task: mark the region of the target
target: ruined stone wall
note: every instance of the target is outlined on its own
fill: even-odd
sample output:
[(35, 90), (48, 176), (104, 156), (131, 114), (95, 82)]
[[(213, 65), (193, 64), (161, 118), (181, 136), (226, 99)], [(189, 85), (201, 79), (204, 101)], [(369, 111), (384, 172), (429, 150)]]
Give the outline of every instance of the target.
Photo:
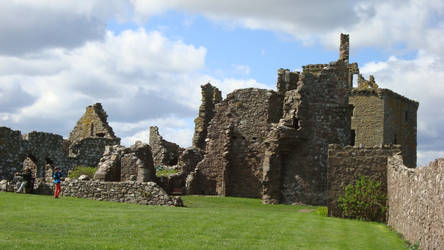
[(6, 179), (10, 181), (13, 177), (15, 172), (23, 170), (22, 169), (23, 160), (26, 158), (26, 153), (24, 148), (22, 142), (21, 132), (12, 130), (6, 127), (0, 127), (0, 180)]
[(444, 159), (437, 159), (428, 166), (414, 169), (407, 168), (403, 163), (402, 159), (398, 154), (388, 159), (388, 171), (387, 175), (388, 189), (388, 203), (389, 207), (388, 216), (388, 224), (401, 234), (412, 244), (419, 241), (421, 249), (442, 249), (444, 243)]
[(207, 136), (207, 131), (209, 123), (214, 116), (215, 109), (215, 105), (223, 100), (222, 99), (221, 92), (217, 88), (213, 86), (209, 83), (201, 86), (202, 92), (202, 103), (199, 109), (198, 117), (194, 120), (195, 124), (195, 130), (192, 141), (192, 146), (201, 150), (205, 150), (206, 141), (205, 140)]
[(264, 188), (263, 199), (264, 203), (284, 203), (288, 204), (299, 203), (318, 205), (327, 204), (327, 158), (328, 144), (335, 143), (346, 145), (350, 142), (350, 118), (351, 108), (348, 103), (348, 66), (341, 63), (332, 63), (328, 65), (309, 66), (305, 67), (296, 90), (286, 91), (283, 106), (283, 117), (270, 133), (267, 140), (265, 158), (263, 165), (264, 171), (263, 182)]
[(35, 172), (35, 177), (45, 177), (45, 165), (50, 162), (53, 166), (57, 165), (65, 169), (64, 170), (68, 169), (70, 165), (70, 161), (65, 155), (63, 138), (59, 135), (40, 132), (31, 132), (22, 136), (20, 131), (14, 131), (5, 127), (0, 127), (0, 179), (12, 179), (14, 172), (22, 171), (25, 160), (27, 161), (31, 160), (37, 166), (37, 170)]
[(150, 146), (139, 141), (138, 141), (129, 148), (117, 145), (111, 146), (107, 146), (99, 163), (98, 168), (93, 178), (100, 181), (135, 181), (140, 182), (157, 181)]
[(182, 200), (178, 197), (169, 196), (160, 186), (153, 182), (113, 182), (88, 181), (76, 180), (71, 180), (67, 181), (63, 181), (61, 187), (62, 191), (61, 196), (69, 196), (88, 199), (110, 201), (141, 204), (148, 205), (183, 206)]
[(381, 182), (384, 193), (387, 192), (387, 159), (393, 155), (400, 153), (400, 149), (399, 145), (389, 145), (370, 147), (357, 147), (347, 146), (343, 147), (336, 145), (329, 145), (328, 158), (328, 214), (330, 216), (343, 217), (341, 209), (337, 207), (337, 199), (344, 194), (344, 188), (349, 184), (353, 184), (362, 176), (367, 176), (377, 181)]
[(177, 164), (179, 156), (183, 150), (180, 146), (174, 143), (164, 140), (160, 134), (157, 126), (150, 126), (149, 144), (152, 151), (154, 164), (156, 168), (158, 165), (165, 166), (173, 166)]
[(292, 90), (297, 88), (297, 84), (299, 80), (300, 74), (301, 73), (297, 71), (293, 72), (288, 69), (279, 68), (278, 72), (277, 87), (277, 92), (280, 94), (285, 94), (286, 91)]
[(105, 150), (106, 146), (120, 145), (120, 138), (111, 139), (109, 138), (85, 138), (72, 145), (69, 145), (69, 164), (71, 169), (78, 165), (85, 166), (90, 166), (92, 167), (97, 166)]
[(271, 90), (254, 89), (253, 88), (237, 90), (229, 94), (226, 99), (216, 106), (216, 113), (208, 128), (207, 145), (205, 158), (197, 166), (196, 180), (199, 184), (199, 190), (195, 190), (196, 193), (214, 194), (247, 197), (261, 197), (262, 189), (261, 185), (262, 175), (262, 162), (265, 150), (263, 142), (273, 122), (277, 122), (281, 118), (282, 102), (282, 96)]
[(190, 147), (192, 148), (186, 148), (179, 157), (179, 160), (177, 166), (175, 166), (178, 171), (178, 173), (166, 176), (158, 177), (156, 182), (169, 194), (177, 193), (178, 194), (183, 194), (187, 193), (186, 184), (188, 178), (190, 183), (195, 176), (196, 176), (195, 169), (197, 165), (203, 158), (203, 151), (198, 148)]
[(74, 128), (71, 132), (68, 140), (74, 143), (86, 138), (104, 138), (115, 139), (116, 137), (112, 129), (107, 122), (107, 115), (100, 103), (96, 103), (96, 104), (88, 106), (83, 116), (79, 120)]

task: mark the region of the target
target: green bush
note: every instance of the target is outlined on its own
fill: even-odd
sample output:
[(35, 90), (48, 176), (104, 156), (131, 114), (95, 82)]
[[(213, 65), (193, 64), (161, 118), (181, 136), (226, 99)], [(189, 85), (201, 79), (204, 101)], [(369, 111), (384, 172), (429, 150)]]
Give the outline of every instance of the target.
[(76, 166), (73, 170), (68, 176), (70, 178), (76, 179), (80, 177), (82, 175), (86, 175), (91, 179), (93, 178), (96, 171), (97, 171), (97, 167), (81, 166)]
[(328, 208), (326, 207), (320, 207), (316, 209), (315, 213), (318, 215), (323, 216), (327, 216), (328, 214)]
[(345, 194), (339, 197), (337, 203), (338, 203), (338, 207), (342, 209), (343, 217), (352, 218), (369, 221), (385, 221), (387, 208), (386, 204), (387, 198), (382, 189), (381, 182), (373, 180), (373, 179), (366, 176), (361, 176), (355, 183), (354, 185), (350, 184), (345, 187)]

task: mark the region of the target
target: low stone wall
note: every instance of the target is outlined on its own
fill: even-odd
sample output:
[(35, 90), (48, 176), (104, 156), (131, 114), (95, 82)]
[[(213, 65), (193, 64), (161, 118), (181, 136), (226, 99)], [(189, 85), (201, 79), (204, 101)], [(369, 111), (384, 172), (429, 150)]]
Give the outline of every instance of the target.
[(342, 217), (342, 213), (341, 209), (337, 207), (337, 199), (344, 194), (345, 185), (352, 184), (362, 176), (367, 176), (382, 183), (382, 187), (386, 193), (387, 191), (387, 161), (389, 157), (400, 152), (400, 146), (396, 145), (387, 145), (371, 147), (357, 147), (347, 146), (343, 147), (336, 145), (329, 145), (328, 160), (329, 164), (328, 169), (328, 215), (331, 216)]
[(389, 206), (388, 217), (388, 224), (401, 234), (411, 243), (420, 242), (421, 249), (443, 249), (444, 245), (444, 159), (439, 159), (433, 162), (429, 166), (413, 169), (404, 166), (401, 156), (396, 155), (388, 159), (388, 202)]
[(180, 197), (169, 196), (160, 186), (153, 182), (136, 182), (132, 181), (126, 182), (105, 182), (93, 181), (69, 180), (62, 183), (62, 196), (70, 196), (80, 198), (121, 202), (142, 204), (147, 205), (183, 206), (183, 203)]

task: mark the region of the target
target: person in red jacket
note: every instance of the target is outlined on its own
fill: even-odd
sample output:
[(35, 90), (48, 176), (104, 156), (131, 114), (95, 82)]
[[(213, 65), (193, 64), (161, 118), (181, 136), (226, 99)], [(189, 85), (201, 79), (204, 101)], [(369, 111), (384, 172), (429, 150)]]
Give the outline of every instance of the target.
[(58, 199), (57, 198), (59, 197), (61, 190), (60, 184), (61, 182), (62, 173), (60, 172), (60, 168), (57, 167), (54, 169), (55, 171), (53, 175), (55, 189), (54, 192), (54, 198)]

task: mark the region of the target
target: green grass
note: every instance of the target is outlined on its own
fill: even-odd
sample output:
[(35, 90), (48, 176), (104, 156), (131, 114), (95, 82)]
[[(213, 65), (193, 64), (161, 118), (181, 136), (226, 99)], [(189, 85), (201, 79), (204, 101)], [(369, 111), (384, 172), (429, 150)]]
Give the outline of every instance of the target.
[(158, 177), (167, 176), (178, 173), (178, 171), (174, 169), (163, 169), (161, 170), (157, 170), (156, 172), (156, 176)]
[(70, 173), (68, 177), (77, 179), (78, 178), (82, 175), (86, 175), (91, 179), (93, 178), (96, 171), (97, 171), (97, 167), (81, 166), (76, 166), (72, 172)]
[(257, 199), (221, 197), (183, 196), (186, 208), (149, 206), (88, 200), (66, 197), (57, 200), (49, 196), (30, 195), (0, 192), (0, 249), (105, 249), (154, 249), (158, 248), (169, 249), (407, 249), (404, 241), (398, 237), (396, 233), (389, 230), (384, 224), (326, 217), (315, 214), (316, 207), (309, 207), (278, 205), (264, 205)]

